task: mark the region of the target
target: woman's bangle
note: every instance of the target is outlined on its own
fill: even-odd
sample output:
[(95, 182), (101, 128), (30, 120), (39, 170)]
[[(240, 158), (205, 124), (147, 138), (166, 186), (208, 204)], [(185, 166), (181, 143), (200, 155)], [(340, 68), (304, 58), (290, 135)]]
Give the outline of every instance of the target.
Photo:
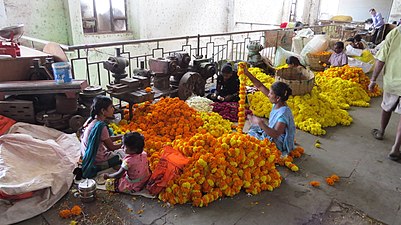
[(372, 83), (376, 83), (376, 81), (372, 80), (369, 81)]

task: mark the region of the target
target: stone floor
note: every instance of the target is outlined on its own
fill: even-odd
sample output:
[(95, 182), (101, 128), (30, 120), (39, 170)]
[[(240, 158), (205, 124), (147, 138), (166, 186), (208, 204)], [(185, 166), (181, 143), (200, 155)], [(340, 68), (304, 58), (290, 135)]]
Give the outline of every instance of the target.
[[(370, 133), (371, 129), (378, 127), (381, 111), (380, 107), (381, 97), (372, 99), (370, 108), (353, 107), (349, 111), (355, 121), (348, 127), (339, 126), (327, 129), (327, 135), (320, 138), (298, 130), (296, 136), (297, 141), (305, 148), (305, 155), (294, 161), (300, 168), (299, 172), (294, 173), (285, 168), (279, 168), (284, 179), (280, 187), (271, 192), (266, 191), (254, 196), (241, 193), (231, 198), (224, 198), (214, 202), (207, 207), (197, 208), (190, 205), (182, 205), (170, 206), (155, 199), (150, 199), (119, 194), (111, 194), (99, 191), (97, 200), (92, 203), (81, 203), (79, 199), (73, 197), (74, 188), (61, 200), (53, 207), (46, 212), (36, 217), (17, 224), (21, 225), (34, 224), (70, 224), (71, 219), (62, 219), (58, 217), (58, 211), (78, 204), (83, 208), (85, 216), (74, 218), (82, 224), (150, 224), (154, 225), (169, 224), (181, 225), (196, 224), (245, 224), (342, 224), (401, 224), (401, 164), (387, 159), (387, 155), (393, 143), (398, 122), (399, 116), (395, 114), (390, 122), (384, 140), (375, 140)], [(324, 182), (324, 178), (334, 173), (340, 175), (340, 181), (333, 186), (329, 186)], [(320, 188), (313, 188), (308, 183), (313, 180), (321, 181)], [(315, 148), (314, 144), (317, 139), (321, 142), (321, 148)]]

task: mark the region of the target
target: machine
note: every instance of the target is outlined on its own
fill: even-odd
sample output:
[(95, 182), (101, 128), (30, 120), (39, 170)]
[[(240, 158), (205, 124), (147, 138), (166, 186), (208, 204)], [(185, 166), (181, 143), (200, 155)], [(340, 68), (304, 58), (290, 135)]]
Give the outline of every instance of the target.
[(24, 26), (23, 24), (19, 24), (21, 25), (7, 27), (0, 29), (0, 39), (2, 40), (0, 43), (0, 54), (5, 55), (9, 55), (16, 59), (17, 56), (21, 56), (18, 40), (23, 34), (23, 30)]
[[(165, 58), (158, 58), (148, 59), (149, 70), (144, 68), (144, 62), (141, 62), (141, 68), (133, 71), (134, 75), (130, 78), (123, 78), (113, 84), (107, 85), (107, 91), (111, 96), (127, 102), (133, 104), (155, 99), (166, 96), (175, 97), (185, 100), (193, 94), (203, 96), (205, 93), (205, 88), (206, 80), (214, 75), (217, 71), (217, 64), (211, 59), (196, 58), (190, 66), (191, 58), (188, 53), (175, 53)], [(115, 66), (111, 66), (110, 59), (108, 61), (108, 65), (103, 67), (113, 73)], [(124, 62), (124, 60), (117, 58), (114, 62)]]
[(125, 78), (128, 76), (125, 70), (125, 69), (129, 64), (129, 60), (121, 56), (121, 53), (120, 48), (116, 48), (116, 56), (112, 57), (109, 57), (108, 60), (103, 62), (103, 66), (104, 68), (112, 73), (112, 76), (116, 79), (112, 82), (115, 84), (119, 84), (121, 79)]

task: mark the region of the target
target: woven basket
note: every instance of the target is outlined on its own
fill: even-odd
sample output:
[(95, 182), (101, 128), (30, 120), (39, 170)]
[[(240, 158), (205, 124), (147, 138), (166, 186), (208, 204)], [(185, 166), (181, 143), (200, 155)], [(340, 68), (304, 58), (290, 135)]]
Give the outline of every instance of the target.
[(330, 58), (331, 54), (325, 55), (320, 55), (308, 53), (307, 56), (308, 62), (311, 69), (315, 71), (324, 71), (325, 67), (322, 65), (323, 63), (327, 64)]
[(315, 77), (313, 72), (309, 70), (302, 68), (285, 68), (283, 69), (277, 70), (275, 77), (275, 80), (278, 81), (283, 82), (289, 85), (289, 86), (292, 90), (292, 95), (303, 95), (311, 92), (312, 88), (313, 88), (314, 84)]

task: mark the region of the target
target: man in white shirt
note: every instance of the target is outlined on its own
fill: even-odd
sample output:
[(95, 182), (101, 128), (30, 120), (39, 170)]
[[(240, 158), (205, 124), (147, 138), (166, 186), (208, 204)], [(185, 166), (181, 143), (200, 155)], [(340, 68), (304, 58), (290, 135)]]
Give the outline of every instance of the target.
[(372, 26), (374, 30), (373, 38), (372, 42), (375, 44), (379, 44), (382, 40), (383, 33), (384, 29), (384, 24), (385, 24), (382, 16), (381, 13), (375, 12), (377, 11), (373, 8), (369, 10), (370, 14), (371, 14), (373, 23)]

